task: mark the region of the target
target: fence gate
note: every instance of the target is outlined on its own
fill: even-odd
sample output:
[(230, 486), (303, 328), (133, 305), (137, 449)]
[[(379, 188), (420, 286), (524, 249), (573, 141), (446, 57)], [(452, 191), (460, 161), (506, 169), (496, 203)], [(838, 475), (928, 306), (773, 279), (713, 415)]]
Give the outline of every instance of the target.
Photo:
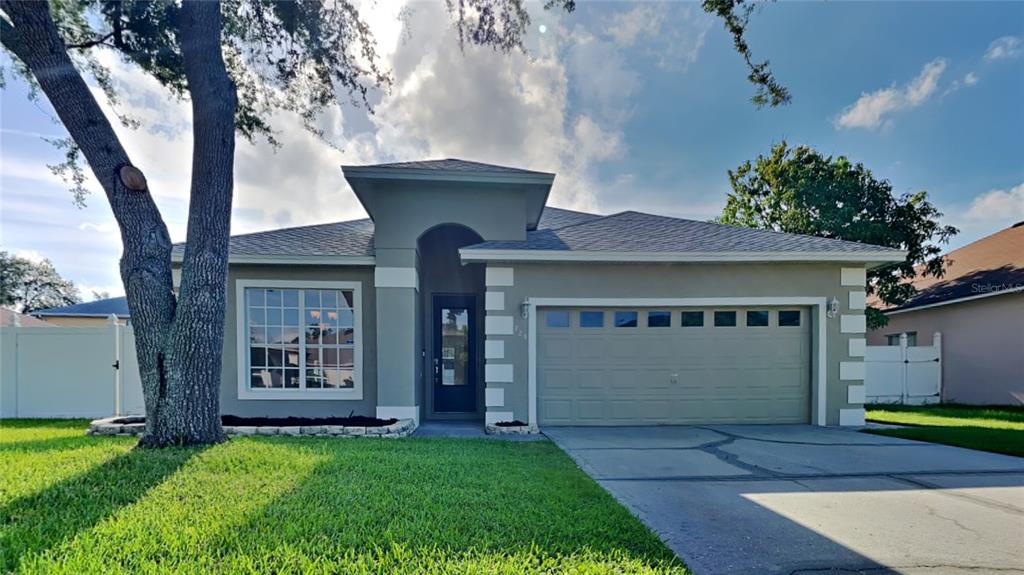
[(941, 396), (941, 375), (942, 369), (941, 334), (935, 332), (931, 346), (908, 346), (906, 334), (900, 335), (900, 346), (867, 346), (865, 357), (865, 377), (866, 399), (867, 403), (894, 403), (918, 405), (940, 402)]
[(94, 418), (120, 414), (142, 414), (144, 410), (132, 328), (112, 321), (101, 327), (23, 327), (15, 325), (0, 328), (0, 418), (58, 418), (71, 417)]

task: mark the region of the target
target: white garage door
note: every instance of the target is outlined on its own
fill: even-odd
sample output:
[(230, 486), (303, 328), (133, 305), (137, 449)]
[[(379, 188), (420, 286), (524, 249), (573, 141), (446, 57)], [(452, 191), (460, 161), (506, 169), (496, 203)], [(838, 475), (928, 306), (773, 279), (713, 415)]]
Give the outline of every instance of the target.
[(539, 418), (541, 425), (620, 425), (734, 423), (807, 423), (810, 411), (810, 336), (808, 308), (666, 308), (662, 309), (590, 308), (541, 308), (538, 320), (538, 386)]

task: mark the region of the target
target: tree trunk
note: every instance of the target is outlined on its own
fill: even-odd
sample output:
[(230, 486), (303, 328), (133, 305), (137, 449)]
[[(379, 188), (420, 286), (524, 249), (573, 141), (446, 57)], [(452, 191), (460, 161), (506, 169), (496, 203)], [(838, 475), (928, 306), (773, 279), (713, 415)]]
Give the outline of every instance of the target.
[(184, 1), (181, 11), (181, 43), (193, 105), (194, 152), (187, 248), (182, 273), (181, 296), (177, 301), (173, 293), (169, 233), (148, 190), (128, 189), (120, 173), (132, 162), (79, 72), (75, 69), (49, 12), (48, 2), (0, 0), (0, 6), (11, 21), (0, 19), (0, 41), (25, 64), (39, 84), (103, 188), (119, 226), (124, 247), (120, 267), (136, 337), (136, 346), (146, 408), (146, 433), (139, 445), (156, 447), (177, 444), (203, 444), (223, 441), (218, 397), (223, 339), (227, 252), (233, 184), (234, 120), (237, 96), (220, 55), (220, 3)]
[(234, 119), (237, 103), (236, 90), (227, 73), (221, 50), (221, 16), (219, 3), (200, 0), (186, 0), (182, 5), (180, 17), (180, 35), (185, 73), (191, 98), (193, 115), (193, 155), (187, 239), (183, 263), (178, 308), (165, 349), (169, 364), (167, 397), (158, 412), (153, 414), (154, 426), (148, 428), (143, 444), (162, 445), (181, 442), (200, 443), (219, 441), (223, 438), (219, 409), (219, 391), (223, 348), (231, 207), (233, 191)]

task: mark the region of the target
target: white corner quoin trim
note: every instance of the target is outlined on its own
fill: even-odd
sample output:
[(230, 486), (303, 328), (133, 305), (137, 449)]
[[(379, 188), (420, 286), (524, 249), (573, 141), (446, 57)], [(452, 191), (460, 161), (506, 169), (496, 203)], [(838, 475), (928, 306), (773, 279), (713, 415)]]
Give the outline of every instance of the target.
[[(269, 279), (240, 279), (235, 281), (236, 327), (237, 394), (238, 400), (363, 400), (363, 362), (362, 333), (363, 335), (361, 282), (344, 281), (291, 280)], [(354, 386), (350, 389), (253, 389), (249, 387), (248, 360), (250, 353), (248, 348), (249, 336), (247, 329), (245, 292), (246, 288), (300, 289), (300, 298), (305, 298), (301, 290), (310, 289), (352, 290), (353, 294), (353, 323), (355, 330), (353, 341), (354, 366), (353, 370)], [(300, 358), (300, 370), (303, 369), (304, 358)]]
[(849, 299), (848, 306), (850, 310), (866, 310), (866, 291), (851, 291), (849, 294)]
[(487, 339), (485, 342), (485, 359), (504, 359), (505, 356), (504, 351), (504, 341), (499, 339)]
[(376, 411), (376, 417), (382, 419), (388, 419), (392, 418), (399, 419), (412, 419), (417, 426), (419, 425), (419, 406), (377, 406)]
[(851, 357), (864, 357), (866, 354), (866, 339), (862, 338), (852, 338), (848, 340), (848, 355)]
[(863, 404), (866, 398), (865, 385), (850, 385), (848, 388), (848, 403), (853, 404)]
[(487, 291), (485, 294), (485, 311), (504, 311), (505, 307), (505, 296), (504, 292), (496, 291)]
[(862, 267), (854, 268), (845, 268), (841, 268), (841, 286), (865, 287), (866, 283), (866, 269)]
[(375, 277), (375, 287), (380, 288), (406, 288), (419, 289), (418, 280), (418, 274), (416, 268), (412, 267), (376, 267), (374, 275)]
[(514, 285), (514, 268), (506, 267), (497, 267), (487, 266), (485, 274), (485, 285), (488, 287), (509, 287)]
[(840, 319), (841, 323), (840, 327), (841, 333), (848, 334), (864, 334), (866, 331), (866, 316), (863, 314), (858, 314), (856, 315), (842, 315)]
[(865, 363), (862, 361), (844, 361), (840, 363), (840, 380), (864, 380), (865, 376)]
[(485, 383), (513, 383), (514, 379), (514, 369), (512, 364), (500, 364), (488, 362), (485, 366)]
[(865, 426), (865, 410), (862, 408), (852, 408), (850, 409), (840, 409), (839, 414), (839, 426)]
[(542, 307), (658, 307), (757, 306), (810, 306), (816, 308), (817, 317), (814, 324), (817, 328), (817, 372), (814, 376), (812, 394), (815, 400), (815, 407), (812, 414), (813, 423), (820, 426), (826, 426), (827, 402), (826, 394), (827, 372), (827, 297), (724, 297), (720, 298), (527, 298), (525, 302), (528, 307), (528, 424), (537, 426), (537, 308)]
[(489, 387), (485, 389), (485, 407), (504, 407), (505, 399), (503, 388)]
[(513, 335), (514, 331), (513, 326), (513, 320), (512, 316), (503, 316), (489, 315), (485, 317), (485, 336), (500, 335)]

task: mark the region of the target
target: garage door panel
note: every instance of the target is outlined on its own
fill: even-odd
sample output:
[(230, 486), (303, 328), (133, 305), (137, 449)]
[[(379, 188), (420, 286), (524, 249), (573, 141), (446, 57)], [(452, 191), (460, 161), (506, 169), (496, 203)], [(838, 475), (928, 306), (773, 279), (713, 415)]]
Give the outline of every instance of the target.
[[(646, 328), (646, 310), (639, 309), (639, 327), (579, 328), (577, 310), (570, 310), (571, 324), (567, 329), (539, 326), (538, 385), (540, 420), (541, 425), (629, 425), (691, 423), (784, 423), (805, 422), (809, 420), (810, 386), (810, 334), (805, 310), (800, 327), (777, 327), (777, 313), (771, 312), (769, 327), (745, 327), (745, 309), (737, 309), (738, 327), (714, 328), (712, 309), (704, 310), (705, 327), (681, 328), (678, 309), (673, 311), (671, 327)], [(607, 323), (614, 315), (613, 309), (604, 309)]]

